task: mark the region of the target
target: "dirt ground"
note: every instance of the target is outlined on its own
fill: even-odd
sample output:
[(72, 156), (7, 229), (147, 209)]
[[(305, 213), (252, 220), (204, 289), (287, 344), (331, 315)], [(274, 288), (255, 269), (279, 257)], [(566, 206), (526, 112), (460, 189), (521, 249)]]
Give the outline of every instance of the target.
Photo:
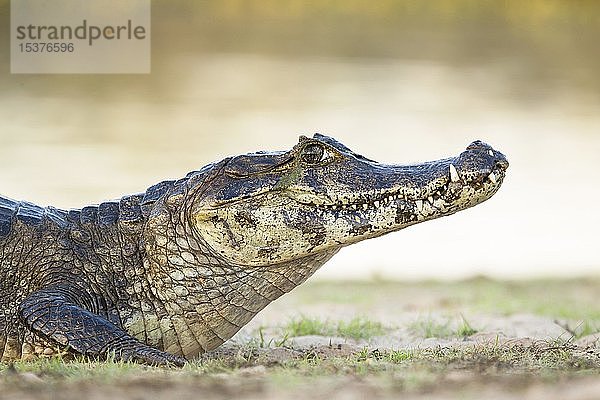
[(182, 369), (168, 369), (98, 361), (50, 359), (40, 362), (3, 365), (0, 370), (0, 399), (193, 399), (197, 398), (292, 399), (351, 399), (374, 398), (441, 399), (600, 399), (600, 351), (597, 347), (600, 310), (596, 300), (600, 281), (593, 279), (561, 281), (501, 282), (481, 279), (454, 283), (334, 282), (308, 283), (273, 304), (221, 348), (194, 361)]
[(214, 399), (233, 398), (256, 399), (359, 399), (382, 398), (425, 399), (563, 399), (597, 399), (600, 392), (600, 380), (589, 377), (558, 381), (551, 383), (516, 377), (508, 377), (491, 379), (482, 377), (452, 376), (440, 381), (439, 385), (416, 392), (396, 391), (383, 389), (373, 382), (347, 377), (334, 379), (316, 384), (295, 385), (291, 388), (282, 383), (278, 388), (265, 384), (262, 377), (249, 376), (244, 378), (199, 380), (191, 382), (179, 382), (166, 379), (134, 379), (110, 384), (91, 382), (83, 382), (76, 384), (60, 384), (49, 388), (39, 384), (33, 384), (16, 386), (3, 390), (2, 399), (87, 399), (91, 400), (118, 399), (194, 399), (199, 398)]

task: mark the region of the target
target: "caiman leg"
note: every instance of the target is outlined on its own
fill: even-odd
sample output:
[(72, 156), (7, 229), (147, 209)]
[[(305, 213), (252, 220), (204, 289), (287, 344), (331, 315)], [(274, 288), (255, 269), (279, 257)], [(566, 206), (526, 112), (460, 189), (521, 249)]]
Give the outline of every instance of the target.
[(108, 320), (77, 305), (64, 287), (51, 287), (32, 293), (20, 304), (19, 311), (20, 316), (26, 325), (33, 331), (62, 345), (67, 346), (79, 353), (94, 357), (105, 357), (113, 352), (117, 360), (136, 361), (156, 365), (170, 365), (183, 366), (186, 360), (181, 357), (155, 349), (142, 343)]

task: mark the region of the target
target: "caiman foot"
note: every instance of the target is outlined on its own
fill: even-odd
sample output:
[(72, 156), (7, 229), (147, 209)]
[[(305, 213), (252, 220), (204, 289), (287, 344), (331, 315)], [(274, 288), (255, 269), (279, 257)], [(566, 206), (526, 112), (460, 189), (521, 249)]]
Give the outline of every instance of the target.
[(51, 287), (30, 294), (19, 306), (20, 317), (32, 331), (63, 346), (67, 346), (73, 351), (87, 356), (105, 358), (112, 356), (117, 360), (131, 361), (160, 366), (167, 366), (171, 365), (182, 367), (186, 362), (185, 358), (153, 348), (141, 342), (130, 335), (121, 328), (106, 319), (87, 310), (76, 304), (74, 300), (78, 296), (70, 294), (64, 287)]

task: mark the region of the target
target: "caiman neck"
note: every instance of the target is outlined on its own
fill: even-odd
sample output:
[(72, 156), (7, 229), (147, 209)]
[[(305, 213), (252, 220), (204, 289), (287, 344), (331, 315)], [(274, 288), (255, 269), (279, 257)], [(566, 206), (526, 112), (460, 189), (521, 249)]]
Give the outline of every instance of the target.
[(188, 221), (185, 195), (167, 196), (158, 202), (146, 224), (142, 237), (144, 265), (153, 295), (163, 303), (169, 323), (161, 321), (161, 330), (171, 330), (178, 339), (172, 342), (172, 346), (163, 350), (189, 357), (214, 349), (231, 337), (269, 303), (302, 283), (337, 252), (338, 248), (289, 262), (265, 266), (248, 266), (229, 264), (215, 254), (193, 230)]

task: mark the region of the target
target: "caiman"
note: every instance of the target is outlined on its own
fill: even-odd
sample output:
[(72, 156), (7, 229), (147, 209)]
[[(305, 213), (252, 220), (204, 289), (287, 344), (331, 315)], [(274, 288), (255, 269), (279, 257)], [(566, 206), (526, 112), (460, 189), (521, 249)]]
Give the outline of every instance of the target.
[(186, 175), (183, 179), (158, 183), (142, 193), (70, 211), (0, 197), (0, 360), (31, 359), (58, 351), (98, 358), (111, 357), (157, 365), (180, 365), (204, 352), (215, 349), (230, 338), (268, 304), (299, 285), (343, 247), (365, 239), (377, 237), (422, 222), (455, 213), (487, 200), (499, 189), (509, 165), (504, 155), (481, 141), (472, 142), (459, 156), (408, 166), (380, 164), (354, 152), (331, 137), (317, 134), (312, 138), (302, 136), (293, 149), (283, 152), (260, 152), (227, 158)]

